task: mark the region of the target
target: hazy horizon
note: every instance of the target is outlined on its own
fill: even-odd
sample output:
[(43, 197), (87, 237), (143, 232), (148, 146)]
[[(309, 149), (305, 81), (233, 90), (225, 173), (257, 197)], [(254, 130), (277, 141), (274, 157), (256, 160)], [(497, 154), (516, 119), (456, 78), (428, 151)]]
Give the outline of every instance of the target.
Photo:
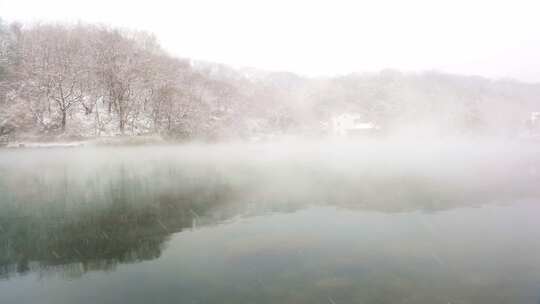
[(533, 1), (508, 2), (476, 1), (472, 3), (460, 1), (449, 3), (416, 0), (412, 3), (396, 3), (392, 1), (355, 3), (347, 1), (311, 3), (307, 1), (288, 3), (284, 1), (262, 2), (236, 1), (224, 3), (215, 0), (170, 2), (160, 0), (152, 2), (152, 6), (143, 2), (129, 2), (129, 10), (122, 1), (94, 1), (90, 2), (58, 0), (44, 2), (32, 0), (12, 1), (0, 0), (1, 17), (8, 22), (19, 21), (25, 24), (41, 21), (67, 23), (73, 22), (96, 23), (153, 33), (171, 55), (191, 59), (264, 70), (290, 72), (304, 76), (334, 76), (355, 73), (375, 72), (386, 69), (394, 69), (407, 72), (439, 71), (445, 73), (500, 79), (508, 78), (526, 82), (540, 82), (540, 59), (536, 55), (540, 50), (540, 41), (535, 32), (540, 22), (534, 16), (537, 4)]

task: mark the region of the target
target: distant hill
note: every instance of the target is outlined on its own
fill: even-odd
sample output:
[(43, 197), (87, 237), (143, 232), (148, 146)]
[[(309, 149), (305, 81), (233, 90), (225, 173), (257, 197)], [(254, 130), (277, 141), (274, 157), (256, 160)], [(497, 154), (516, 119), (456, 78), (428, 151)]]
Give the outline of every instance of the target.
[(329, 77), (309, 78), (286, 72), (269, 72), (251, 68), (233, 68), (226, 65), (175, 58), (163, 51), (152, 34), (122, 31), (108, 27), (80, 24), (74, 25), (43, 24), (27, 26), (0, 23), (0, 141), (4, 142), (27, 138), (46, 140), (81, 139), (108, 136), (156, 135), (173, 140), (222, 140), (251, 137), (263, 134), (324, 134), (324, 122), (343, 112), (355, 112), (382, 127), (387, 135), (466, 136), (520, 136), (532, 112), (540, 112), (540, 84), (524, 83), (512, 80), (495, 80), (474, 76), (462, 76), (436, 72), (404, 73), (394, 70)]

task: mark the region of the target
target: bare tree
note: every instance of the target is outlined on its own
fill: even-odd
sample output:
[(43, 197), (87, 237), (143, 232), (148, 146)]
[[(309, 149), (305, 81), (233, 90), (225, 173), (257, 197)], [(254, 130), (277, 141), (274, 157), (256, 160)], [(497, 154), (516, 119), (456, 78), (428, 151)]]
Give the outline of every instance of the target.
[(88, 51), (84, 43), (84, 35), (76, 28), (53, 25), (38, 25), (25, 32), (22, 46), (23, 52), (23, 63), (24, 67), (22, 70), (29, 81), (29, 85), (34, 86), (34, 90), (46, 100), (48, 112), (56, 111), (59, 122), (58, 124), (62, 132), (66, 131), (67, 120), (69, 111), (76, 105), (81, 102), (86, 93), (87, 83), (90, 72), (88, 65)]

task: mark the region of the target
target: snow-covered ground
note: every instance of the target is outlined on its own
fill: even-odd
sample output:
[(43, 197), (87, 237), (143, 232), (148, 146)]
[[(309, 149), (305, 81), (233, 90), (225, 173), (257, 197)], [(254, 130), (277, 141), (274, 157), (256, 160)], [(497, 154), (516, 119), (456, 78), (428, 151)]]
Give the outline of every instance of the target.
[(158, 144), (162, 144), (166, 142), (164, 139), (156, 135), (154, 136), (117, 136), (93, 138), (85, 140), (61, 141), (55, 141), (45, 142), (26, 140), (9, 142), (4, 146), (7, 148), (65, 148), (89, 146), (110, 146), (133, 145)]
[(89, 144), (89, 142), (85, 141), (75, 141), (73, 142), (11, 142), (6, 145), (7, 148), (45, 148), (66, 147), (77, 147), (84, 146)]

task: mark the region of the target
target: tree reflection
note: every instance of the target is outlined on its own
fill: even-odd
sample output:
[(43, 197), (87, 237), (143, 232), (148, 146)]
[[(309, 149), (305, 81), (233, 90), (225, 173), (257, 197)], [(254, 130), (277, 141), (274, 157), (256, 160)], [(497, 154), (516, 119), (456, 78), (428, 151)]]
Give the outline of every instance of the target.
[[(68, 194), (64, 197), (55, 189), (60, 183), (48, 184), (49, 189), (42, 192), (42, 196), (30, 197), (25, 192), (20, 196), (14, 195), (19, 201), (12, 202), (2, 201), (4, 211), (0, 216), (0, 276), (6, 278), (15, 273), (23, 274), (29, 272), (62, 272), (77, 276), (92, 270), (114, 270), (118, 264), (138, 262), (157, 258), (161, 255), (168, 237), (187, 228), (192, 228), (196, 219), (202, 224), (213, 223), (212, 219), (203, 217), (227, 192), (218, 185), (213, 185), (214, 192), (196, 188), (202, 185), (179, 191), (164, 191), (147, 184), (149, 180), (129, 177), (121, 167), (118, 179), (108, 185), (107, 191), (103, 192), (102, 184), (90, 189), (71, 189), (70, 193), (79, 193), (79, 196)], [(80, 201), (96, 202), (90, 206)]]
[[(316, 163), (282, 161), (271, 163), (271, 171), (265, 162), (236, 162), (211, 159), (207, 162), (194, 159), (183, 161), (174, 156), (157, 161), (152, 157), (132, 165), (129, 152), (122, 152), (125, 159), (110, 161), (93, 160), (91, 164), (85, 163), (84, 154), (65, 161), (56, 160), (30, 165), (26, 171), (19, 161), (0, 163), (0, 168), (4, 174), (0, 175), (0, 276), (6, 278), (18, 273), (62, 273), (72, 278), (94, 270), (113, 271), (118, 264), (135, 263), (160, 257), (171, 235), (196, 225), (211, 225), (233, 217), (258, 215), (273, 212), (292, 212), (314, 205), (328, 205), (357, 210), (373, 210), (383, 212), (432, 211), (497, 202), (501, 202), (540, 197), (540, 176), (527, 168), (538, 168), (538, 162), (518, 159), (514, 162), (494, 162), (468, 161), (469, 170), (452, 170), (451, 164), (444, 167), (429, 167), (423, 170), (406, 163), (387, 166), (383, 163), (359, 162), (343, 163), (343, 168), (324, 160)], [(481, 180), (470, 172), (484, 172)]]

